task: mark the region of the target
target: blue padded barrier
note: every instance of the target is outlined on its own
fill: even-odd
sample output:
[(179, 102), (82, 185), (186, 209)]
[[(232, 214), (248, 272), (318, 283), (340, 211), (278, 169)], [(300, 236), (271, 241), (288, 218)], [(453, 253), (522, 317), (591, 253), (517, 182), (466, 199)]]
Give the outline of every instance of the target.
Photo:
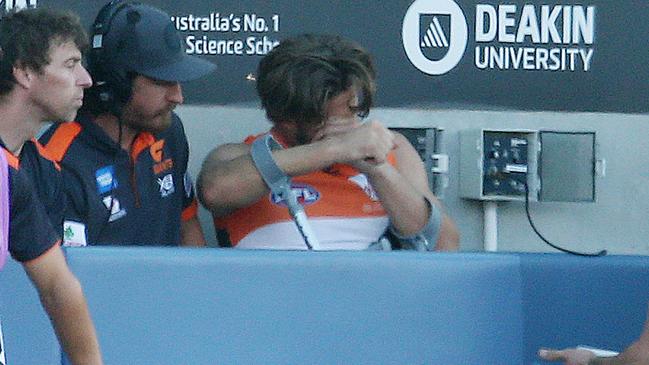
[[(649, 299), (649, 257), (625, 256), (581, 258), (560, 254), (494, 254), (478, 253), (440, 254), (408, 252), (325, 252), (245, 251), (222, 249), (133, 248), (90, 247), (67, 250), (69, 264), (82, 282), (99, 335), (106, 364), (335, 364), (540, 364), (535, 352), (539, 346), (570, 346), (584, 344), (620, 350), (639, 335)], [(43, 365), (59, 363), (58, 347), (34, 290), (19, 265), (12, 261), (0, 275), (0, 311), (5, 327), (9, 365)]]
[(518, 258), (474, 255), (360, 252), (333, 252), (327, 253), (145, 248), (113, 249), (68, 249), (69, 262), (84, 285), (107, 364), (497, 364), (505, 357), (520, 364), (523, 334)]
[(621, 351), (640, 335), (645, 321), (649, 299), (649, 256), (611, 256), (591, 258), (557, 254), (520, 254), (523, 285), (523, 304), (525, 316), (525, 364), (539, 363), (536, 358), (536, 350), (541, 346), (561, 348), (583, 344), (603, 348)]
[(37, 292), (20, 264), (13, 260), (8, 260), (0, 274), (0, 319), (3, 329), (5, 345), (6, 360), (9, 365), (38, 365), (57, 364), (60, 360), (60, 350), (48, 318), (41, 306)]

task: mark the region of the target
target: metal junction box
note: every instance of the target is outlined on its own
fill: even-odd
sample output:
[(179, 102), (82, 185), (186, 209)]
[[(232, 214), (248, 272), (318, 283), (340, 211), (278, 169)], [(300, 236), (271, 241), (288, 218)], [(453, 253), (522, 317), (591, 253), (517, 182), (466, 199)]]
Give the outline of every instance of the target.
[(530, 200), (536, 200), (539, 185), (537, 171), (540, 146), (538, 136), (538, 131), (528, 130), (503, 130), (478, 129), (461, 131), (460, 136), (460, 196), (471, 199), (504, 201), (517, 200), (524, 200), (525, 194), (525, 186), (529, 186)]
[(525, 184), (529, 189), (529, 200), (534, 201), (595, 202), (595, 185), (596, 145), (594, 132), (571, 132), (524, 130), (475, 129), (460, 131), (460, 196), (469, 199), (501, 201), (522, 201), (525, 197)]

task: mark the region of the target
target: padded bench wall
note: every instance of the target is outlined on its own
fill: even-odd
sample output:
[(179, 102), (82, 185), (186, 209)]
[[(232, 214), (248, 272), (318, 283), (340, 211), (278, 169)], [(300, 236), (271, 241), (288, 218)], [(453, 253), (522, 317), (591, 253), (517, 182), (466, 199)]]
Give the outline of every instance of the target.
[[(267, 363), (442, 363), (446, 364), (491, 363), (535, 364), (537, 347), (587, 344), (620, 350), (639, 335), (649, 299), (649, 257), (621, 256), (587, 259), (557, 254), (420, 254), (409, 252), (338, 252), (320, 253), (154, 248), (88, 248), (67, 250), (70, 265), (83, 283), (107, 363), (201, 364), (262, 362)], [(58, 346), (35, 292), (19, 264), (10, 261), (0, 275), (0, 312), (5, 333), (5, 342), (9, 364), (57, 364), (59, 359)]]
[(423, 255), (414, 253), (340, 252), (319, 253), (222, 250), (126, 249), (68, 249), (69, 262), (84, 285), (107, 363), (211, 364), (218, 363), (287, 363), (458, 364), (497, 363), (505, 358), (520, 364), (523, 334), (518, 257), (462, 254)]
[(7, 363), (21, 365), (46, 365), (60, 363), (60, 349), (47, 316), (41, 307), (38, 295), (20, 264), (13, 260), (8, 260), (0, 274), (0, 319), (3, 331)]
[(525, 364), (532, 364), (536, 359), (536, 352), (540, 346), (560, 348), (582, 344), (621, 351), (640, 335), (646, 315), (649, 298), (649, 256), (611, 256), (592, 258), (571, 256), (562, 254), (520, 254), (523, 283), (523, 305), (525, 316)]

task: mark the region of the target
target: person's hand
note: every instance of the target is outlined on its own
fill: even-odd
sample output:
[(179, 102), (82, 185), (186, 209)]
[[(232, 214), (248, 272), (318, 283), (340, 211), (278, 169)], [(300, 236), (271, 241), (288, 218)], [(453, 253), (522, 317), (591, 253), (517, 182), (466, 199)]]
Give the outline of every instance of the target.
[(590, 361), (597, 357), (593, 352), (583, 349), (569, 348), (567, 349), (559, 350), (547, 349), (543, 349), (539, 350), (539, 357), (545, 360), (552, 361), (563, 361), (567, 365), (588, 365)]
[(386, 162), (388, 153), (395, 147), (395, 134), (375, 120), (360, 124), (356, 119), (351, 120), (336, 120), (327, 122), (324, 128), (317, 134), (315, 139), (330, 139), (335, 143), (341, 154), (338, 162), (348, 163), (363, 172), (380, 165)]

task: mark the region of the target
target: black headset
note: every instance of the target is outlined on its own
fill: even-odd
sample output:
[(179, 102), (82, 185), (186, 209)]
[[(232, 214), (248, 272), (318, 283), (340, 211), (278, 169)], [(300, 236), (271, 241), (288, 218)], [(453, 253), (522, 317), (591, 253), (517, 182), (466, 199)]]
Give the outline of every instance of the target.
[[(102, 104), (100, 109), (118, 114), (121, 114), (121, 108), (127, 101), (131, 93), (131, 81), (126, 70), (114, 66), (114, 61), (106, 58), (105, 39), (111, 30), (112, 22), (119, 13), (140, 3), (121, 0), (112, 0), (101, 8), (91, 28), (91, 47), (87, 57), (89, 71), (93, 78), (94, 84), (89, 93), (95, 96), (95, 102)], [(134, 16), (127, 15), (127, 22), (134, 25), (139, 19), (139, 13), (133, 10)]]
[[(122, 135), (122, 125), (121, 112), (124, 105), (130, 97), (132, 86), (127, 70), (115, 66), (113, 60), (107, 59), (105, 47), (105, 38), (111, 30), (112, 22), (120, 12), (131, 8), (132, 12), (127, 13), (127, 23), (133, 25), (139, 21), (139, 13), (132, 7), (140, 3), (121, 0), (112, 0), (101, 8), (91, 28), (91, 47), (87, 58), (89, 71), (93, 79), (93, 86), (88, 90), (88, 94), (93, 98), (93, 103), (97, 103), (95, 112), (109, 112), (118, 116), (119, 132), (117, 144), (121, 145)], [(108, 216), (99, 229), (97, 234), (100, 236), (110, 221), (114, 200), (113, 198), (107, 210)], [(116, 186), (111, 184), (111, 195)], [(119, 47), (120, 40), (114, 45)]]

